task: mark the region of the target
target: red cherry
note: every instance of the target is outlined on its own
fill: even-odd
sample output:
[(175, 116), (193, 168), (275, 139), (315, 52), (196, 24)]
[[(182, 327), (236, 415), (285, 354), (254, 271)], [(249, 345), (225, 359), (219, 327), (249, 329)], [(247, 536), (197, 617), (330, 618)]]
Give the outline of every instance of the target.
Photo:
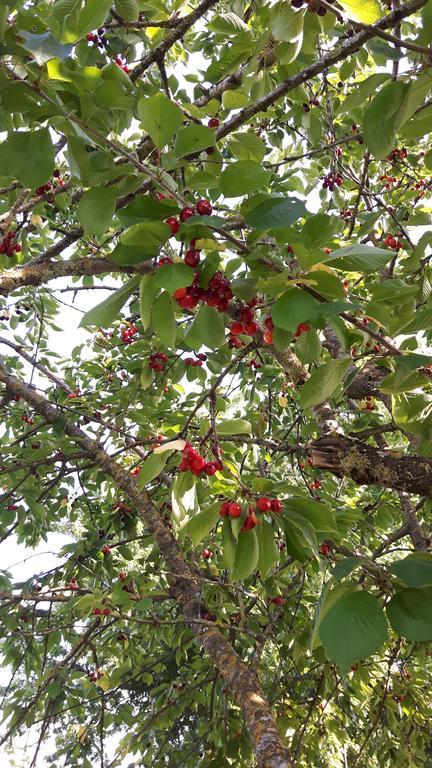
[(230, 502), (224, 501), (226, 502), (223, 502), (220, 508), (219, 513), (221, 517), (227, 517), (229, 516), (230, 508)]
[(271, 502), (271, 510), (275, 513), (281, 513), (282, 511), (282, 506), (281, 502), (277, 499), (272, 499)]
[(300, 336), (302, 333), (307, 332), (310, 330), (310, 325), (307, 323), (300, 323), (297, 328), (294, 334), (296, 338)]
[(259, 328), (258, 324), (254, 321), (253, 322), (247, 323), (245, 326), (245, 330), (246, 334), (252, 336), (256, 334), (259, 330)]
[(323, 543), (320, 548), (319, 550), (320, 554), (324, 557), (326, 557), (330, 554), (331, 550), (331, 545), (326, 543)]
[(213, 476), (216, 472), (216, 468), (213, 462), (207, 462), (204, 468), (205, 473), (209, 476)]
[(266, 512), (271, 510), (271, 500), (266, 497), (262, 497), (257, 500), (257, 506), (260, 512)]
[(264, 325), (268, 331), (272, 331), (274, 328), (274, 324), (272, 320), (271, 316), (267, 316), (264, 321)]
[(103, 615), (106, 616), (110, 615), (110, 609), (107, 608), (103, 610)]
[(246, 323), (244, 324), (249, 323), (253, 321), (254, 317), (253, 310), (249, 307), (243, 307), (240, 312), (240, 318), (241, 322)]
[(208, 127), (212, 128), (216, 128), (220, 125), (220, 121), (215, 117), (213, 117), (209, 119), (208, 123)]
[(207, 560), (211, 559), (212, 555), (212, 552), (209, 550), (205, 548), (202, 552), (202, 557)]
[(127, 576), (126, 572), (122, 571), (120, 572), (119, 572), (118, 576), (121, 581), (124, 581), (127, 577)]
[(18, 253), (22, 251), (22, 246), (19, 244), (15, 244), (14, 249), (14, 251)]
[(241, 529), (242, 531), (246, 531), (251, 530), (257, 525), (251, 516), (247, 516)]
[(273, 336), (271, 331), (266, 331), (263, 335), (263, 339), (266, 344), (270, 344), (269, 345), (273, 343)]
[(211, 215), (213, 210), (211, 204), (208, 200), (202, 199), (198, 201), (196, 205), (196, 209), (199, 215)]
[(199, 298), (191, 295), (192, 294), (187, 294), (182, 301), (183, 301), (182, 307), (189, 309), (193, 309), (197, 306), (199, 302)]
[(187, 265), (191, 267), (195, 267), (199, 264), (200, 260), (200, 251), (190, 248), (185, 253), (184, 261)]
[(242, 334), (245, 333), (245, 328), (242, 322), (235, 321), (229, 327), (231, 334), (236, 335)]
[(96, 607), (93, 611), (93, 614), (96, 615), (101, 615), (102, 613), (101, 609), (97, 608)]
[(193, 208), (189, 206), (183, 208), (180, 212), (180, 220), (183, 222), (194, 215), (195, 213)]
[(172, 235), (173, 235), (177, 234), (180, 228), (180, 225), (178, 221), (175, 217), (168, 217), (170, 218), (166, 219), (166, 223), (169, 227), (171, 231)]
[(241, 517), (242, 509), (240, 505), (241, 504), (236, 503), (230, 503), (229, 506), (229, 516), (233, 518)]
[(276, 605), (280, 606), (285, 604), (285, 598), (284, 598), (281, 596), (278, 596), (271, 598), (270, 602), (275, 605)]

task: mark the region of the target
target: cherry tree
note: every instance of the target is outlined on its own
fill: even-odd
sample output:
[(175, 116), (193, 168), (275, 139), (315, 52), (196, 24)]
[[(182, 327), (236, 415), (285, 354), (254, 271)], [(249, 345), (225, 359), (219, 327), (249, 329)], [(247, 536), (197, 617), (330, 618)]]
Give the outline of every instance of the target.
[[(365, 768), (432, 765), (431, 707), (432, 573), (431, 538), (432, 456), (431, 254), (432, 0), (301, 0), (175, 4), (146, 0), (7, 0), (0, 9), (0, 382), (2, 412), (0, 542), (3, 553), (13, 541), (30, 551), (59, 532), (69, 537), (54, 563), (25, 580), (5, 569), (0, 570), (1, 653), (8, 680), (2, 690), (2, 749), (9, 755), (26, 739), (25, 764), (83, 768), (125, 766), (228, 768)], [(56, 331), (67, 323), (71, 351), (56, 343)]]

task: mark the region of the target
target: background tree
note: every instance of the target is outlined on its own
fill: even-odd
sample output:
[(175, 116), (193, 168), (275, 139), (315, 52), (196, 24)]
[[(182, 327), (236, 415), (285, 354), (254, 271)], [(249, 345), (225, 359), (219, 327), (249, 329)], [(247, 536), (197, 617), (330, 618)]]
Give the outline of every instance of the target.
[[(24, 733), (31, 736), (25, 765), (240, 768), (432, 766), (431, 727), (432, 557), (430, 553), (432, 397), (430, 227), (432, 0), (295, 0), (280, 2), (205, 0), (194, 6), (134, 0), (10, 0), (0, 8), (0, 244), (2, 448), (1, 453), (0, 543), (5, 551), (13, 538), (30, 549), (59, 531), (70, 535), (56, 564), (24, 582), (1, 570), (2, 659), (11, 676), (3, 691), (2, 749), (14, 749)], [(80, 322), (89, 340), (65, 354), (54, 333), (67, 321), (71, 338), (79, 327), (65, 307), (86, 306)]]

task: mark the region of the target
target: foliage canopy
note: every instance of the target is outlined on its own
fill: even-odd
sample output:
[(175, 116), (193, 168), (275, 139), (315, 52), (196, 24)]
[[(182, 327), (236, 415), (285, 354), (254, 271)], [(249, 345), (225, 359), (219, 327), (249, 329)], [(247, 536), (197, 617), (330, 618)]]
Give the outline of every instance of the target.
[[(0, 570), (1, 656), (11, 678), (3, 688), (3, 726), (0, 743), (9, 751), (30, 733), (26, 765), (238, 768), (431, 766), (430, 704), (432, 620), (432, 454), (431, 255), (432, 0), (203, 1), (193, 5), (142, 0), (9, 0), (0, 9), (0, 375), (2, 416), (0, 542), (5, 551), (12, 539), (30, 550), (59, 531), (70, 536), (54, 565), (24, 581), (15, 573)], [(55, 342), (66, 317), (72, 342), (66, 351)]]

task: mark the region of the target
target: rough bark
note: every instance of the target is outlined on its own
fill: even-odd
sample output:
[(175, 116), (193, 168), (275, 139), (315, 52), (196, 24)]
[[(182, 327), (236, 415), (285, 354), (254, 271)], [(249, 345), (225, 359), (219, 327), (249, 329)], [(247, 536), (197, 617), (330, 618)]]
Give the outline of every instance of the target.
[[(163, 522), (158, 511), (144, 490), (139, 490), (136, 480), (120, 465), (94, 440), (73, 423), (67, 422), (65, 431), (116, 484), (133, 502), (140, 516), (155, 539), (163, 556), (170, 574), (170, 589), (187, 619), (191, 621), (191, 628), (198, 642), (208, 654), (226, 682), (244, 716), (255, 752), (258, 768), (290, 768), (292, 764), (278, 732), (269, 705), (264, 696), (255, 675), (237, 654), (219, 629), (211, 624), (197, 623), (204, 607), (202, 599), (203, 584), (199, 570), (186, 562), (178, 542)], [(58, 415), (60, 411), (28, 385), (8, 373), (4, 364), (0, 361), (0, 379), (9, 391), (20, 396), (51, 424)]]
[(59, 277), (72, 276), (81, 276), (114, 273), (146, 274), (154, 270), (150, 261), (134, 266), (125, 266), (119, 265), (107, 259), (89, 257), (80, 259), (61, 261), (46, 261), (36, 264), (23, 265), (9, 269), (0, 275), (0, 295), (8, 295), (17, 289), (26, 286), (35, 286), (46, 283)]
[(380, 394), (379, 387), (384, 378), (389, 374), (389, 370), (374, 364), (370, 363), (354, 378), (345, 391), (346, 395), (354, 400), (361, 399), (368, 397), (376, 396)]
[(418, 456), (404, 456), (400, 457), (390, 450), (381, 450), (365, 444), (359, 441), (338, 435), (319, 438), (310, 445), (310, 454), (315, 467), (329, 471), (336, 475), (349, 477), (360, 485), (373, 485), (412, 493), (432, 498), (432, 459)]

